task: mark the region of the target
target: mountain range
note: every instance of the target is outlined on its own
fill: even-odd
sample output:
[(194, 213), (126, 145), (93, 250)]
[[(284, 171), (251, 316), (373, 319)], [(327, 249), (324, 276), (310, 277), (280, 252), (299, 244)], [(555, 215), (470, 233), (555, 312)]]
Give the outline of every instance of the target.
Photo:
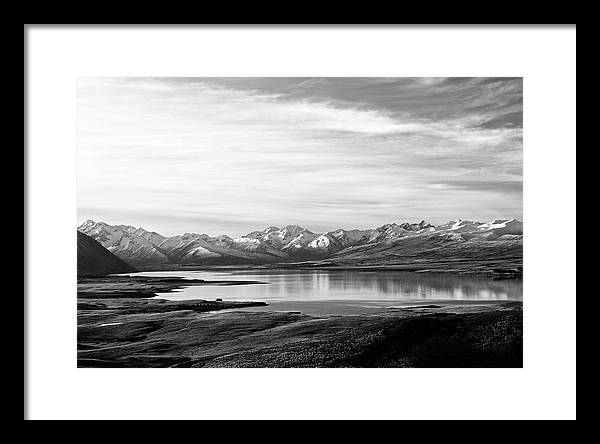
[(339, 263), (366, 263), (373, 261), (436, 259), (522, 257), (523, 223), (516, 219), (502, 219), (486, 222), (456, 219), (438, 226), (423, 221), (416, 223), (389, 223), (373, 229), (353, 230), (340, 229), (324, 233), (317, 233), (298, 225), (272, 226), (260, 231), (253, 231), (243, 236), (232, 238), (226, 235), (212, 236), (205, 234), (189, 233), (168, 237), (155, 232), (128, 225), (114, 225), (88, 220), (78, 227), (78, 231), (89, 236), (122, 260), (138, 268), (164, 266), (171, 264), (224, 265), (247, 264), (261, 264), (325, 259)]

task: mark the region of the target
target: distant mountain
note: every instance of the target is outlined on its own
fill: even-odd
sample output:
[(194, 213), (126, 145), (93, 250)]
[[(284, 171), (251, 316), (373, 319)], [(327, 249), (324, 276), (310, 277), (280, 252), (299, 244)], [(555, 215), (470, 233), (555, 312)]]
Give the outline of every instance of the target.
[(109, 251), (91, 237), (79, 231), (77, 233), (77, 273), (79, 277), (88, 276), (100, 276), (108, 274), (121, 273), (136, 272), (136, 269)]
[(335, 264), (360, 264), (365, 266), (379, 264), (431, 262), (466, 260), (479, 260), (498, 261), (508, 258), (522, 258), (523, 223), (515, 219), (501, 220), (485, 223), (457, 219), (439, 226), (429, 226), (403, 233), (397, 231), (395, 226), (384, 230), (378, 229), (380, 233), (373, 241), (348, 248), (328, 258)]
[(223, 235), (213, 237), (206, 234), (186, 233), (182, 235), (168, 237), (128, 225), (110, 225), (103, 222), (86, 221), (77, 229), (93, 238), (118, 257), (137, 266), (169, 264), (231, 264), (283, 262), (324, 259), (343, 261), (387, 260), (416, 257), (492, 257), (496, 254), (522, 254), (523, 223), (516, 219), (502, 219), (484, 222), (456, 219), (442, 225), (435, 226), (424, 221), (417, 223), (389, 223), (373, 229), (357, 230), (340, 229), (325, 233), (316, 233), (298, 225), (290, 225), (280, 228), (274, 226), (236, 238)]
[(118, 225), (112, 226), (102, 222), (94, 222), (89, 220), (78, 227), (78, 231), (82, 232), (93, 238), (118, 257), (131, 263), (165, 263), (169, 262), (167, 256), (156, 248), (156, 244), (163, 242), (166, 238), (156, 233), (149, 232), (141, 228), (125, 225)]

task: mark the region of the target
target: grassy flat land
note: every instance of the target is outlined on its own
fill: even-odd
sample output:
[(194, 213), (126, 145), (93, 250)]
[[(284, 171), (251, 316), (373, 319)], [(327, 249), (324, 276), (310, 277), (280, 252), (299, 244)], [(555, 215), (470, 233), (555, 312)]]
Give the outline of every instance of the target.
[(389, 308), (363, 315), (307, 315), (297, 312), (280, 312), (241, 310), (234, 309), (261, 303), (202, 301), (175, 302), (155, 299), (125, 298), (87, 298), (78, 300), (78, 367), (522, 367), (522, 306), (521, 302), (475, 303), (440, 303)]

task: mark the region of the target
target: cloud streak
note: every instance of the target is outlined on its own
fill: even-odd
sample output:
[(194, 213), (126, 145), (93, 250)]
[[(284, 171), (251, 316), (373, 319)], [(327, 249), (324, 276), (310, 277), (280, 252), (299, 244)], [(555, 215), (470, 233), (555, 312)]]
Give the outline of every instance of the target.
[(501, 217), (522, 217), (522, 123), (522, 79), (423, 79), (157, 78), (80, 78), (78, 82), (78, 203), (80, 220), (90, 217), (116, 223), (135, 223), (169, 235), (184, 231), (237, 234), (273, 224), (302, 223), (315, 230), (378, 225), (391, 221), (425, 219), (440, 222), (457, 217), (483, 219)]

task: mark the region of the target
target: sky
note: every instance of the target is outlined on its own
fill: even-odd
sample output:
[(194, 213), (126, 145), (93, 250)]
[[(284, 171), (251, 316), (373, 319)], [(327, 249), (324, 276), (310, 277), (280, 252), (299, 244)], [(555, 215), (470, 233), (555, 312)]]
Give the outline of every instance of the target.
[(427, 221), (437, 225), (457, 218), (484, 221), (502, 218), (522, 218), (522, 78), (205, 78), (79, 77), (77, 85), (77, 197), (79, 224), (88, 219), (137, 226), (169, 236), (189, 232), (238, 236), (265, 227), (298, 224), (319, 233), (336, 229), (373, 228), (388, 223)]

